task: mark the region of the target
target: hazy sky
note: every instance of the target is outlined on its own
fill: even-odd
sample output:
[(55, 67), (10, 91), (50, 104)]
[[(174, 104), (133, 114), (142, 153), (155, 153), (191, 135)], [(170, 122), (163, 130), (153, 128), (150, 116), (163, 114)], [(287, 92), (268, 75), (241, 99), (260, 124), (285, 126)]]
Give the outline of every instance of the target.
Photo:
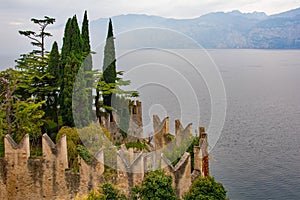
[[(64, 24), (67, 18), (76, 14), (81, 21), (83, 11), (87, 9), (91, 20), (103, 17), (108, 17), (123, 14), (134, 13), (154, 15), (176, 18), (193, 18), (210, 12), (239, 10), (243, 12), (263, 11), (270, 15), (271, 14), (278, 13), (295, 8), (300, 7), (300, 0), (125, 0), (39, 0), (0, 0), (0, 28), (1, 38), (0, 55), (9, 55), (16, 52), (18, 48), (24, 52), (24, 45), (28, 44), (28, 40), (18, 35), (18, 30), (24, 30), (32, 28), (31, 17), (41, 18), (45, 15), (53, 17), (57, 20), (56, 24)], [(31, 46), (27, 45), (27, 49)]]

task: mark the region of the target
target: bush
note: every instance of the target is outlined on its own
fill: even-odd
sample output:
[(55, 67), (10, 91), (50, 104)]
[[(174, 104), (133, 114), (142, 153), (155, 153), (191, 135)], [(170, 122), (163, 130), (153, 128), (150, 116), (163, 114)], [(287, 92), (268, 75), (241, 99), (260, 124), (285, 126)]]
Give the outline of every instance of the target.
[(183, 198), (185, 200), (192, 200), (196, 199), (203, 200), (226, 200), (226, 191), (221, 183), (215, 182), (214, 178), (212, 177), (208, 177), (204, 178), (202, 177), (198, 177), (193, 183), (189, 191)]
[(56, 142), (57, 142), (61, 139), (63, 135), (66, 135), (67, 143), (67, 147), (68, 157), (69, 167), (75, 171), (76, 172), (79, 170), (78, 157), (77, 145), (81, 144), (81, 141), (78, 134), (76, 129), (74, 128), (66, 127), (62, 127), (59, 131), (56, 138)]
[[(188, 151), (188, 149), (192, 148), (191, 146), (193, 145), (194, 137), (189, 137), (184, 139), (183, 139), (179, 145), (176, 144), (176, 138), (172, 139), (170, 143), (162, 150), (165, 157), (169, 159), (171, 162), (174, 167), (179, 161), (184, 154), (184, 153)], [(169, 136), (170, 138), (174, 135), (169, 134), (168, 138)]]
[(175, 191), (173, 187), (172, 186), (172, 177), (165, 174), (166, 173), (162, 170), (156, 170), (158, 171), (154, 171), (147, 173), (141, 187), (136, 186), (132, 188), (133, 196), (134, 199), (151, 200), (158, 200), (162, 199), (169, 200), (175, 200), (176, 198)]
[(125, 195), (123, 194), (111, 184), (110, 183), (106, 183), (100, 187), (98, 191), (96, 191), (92, 190), (89, 194), (85, 200), (125, 200), (127, 199)]
[(141, 151), (141, 150), (146, 149), (144, 150), (150, 151), (147, 145), (146, 144), (139, 141), (137, 142), (129, 142), (125, 144), (125, 145), (127, 149), (132, 148), (136, 148)]
[(0, 157), (4, 157), (4, 135), (0, 133)]
[(77, 147), (77, 151), (79, 155), (85, 162), (89, 164), (92, 163), (92, 162), (94, 159), (93, 155), (83, 146), (82, 145), (78, 145)]

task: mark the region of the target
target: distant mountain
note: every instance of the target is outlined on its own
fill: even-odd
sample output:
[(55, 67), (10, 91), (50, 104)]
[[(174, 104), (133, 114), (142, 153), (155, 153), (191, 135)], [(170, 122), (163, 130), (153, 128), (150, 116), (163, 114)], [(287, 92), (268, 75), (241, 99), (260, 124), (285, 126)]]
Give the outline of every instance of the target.
[(295, 9), (291, 10), (285, 12), (269, 16), (272, 18), (287, 18), (296, 17), (298, 16), (299, 18), (300, 12), (300, 8)]
[[(262, 12), (242, 13), (239, 11), (210, 13), (193, 19), (178, 19), (166, 18), (155, 16), (141, 15), (131, 14), (112, 17), (116, 35), (121, 33), (135, 29), (141, 29), (138, 31), (133, 31), (132, 34), (126, 32), (126, 45), (140, 46), (146, 43), (153, 44), (153, 43), (160, 44), (161, 47), (178, 48), (191, 48), (190, 44), (184, 44), (186, 41), (172, 39), (174, 35), (161, 31), (161, 35), (157, 35), (158, 32), (145, 31), (141, 28), (153, 27), (169, 29), (185, 34), (193, 39), (206, 48), (251, 48), (274, 49), (300, 49), (300, 8), (278, 14), (269, 16)], [(91, 22), (91, 32), (93, 44), (100, 44), (105, 38), (108, 19), (102, 18)], [(124, 37), (123, 33), (119, 37)]]

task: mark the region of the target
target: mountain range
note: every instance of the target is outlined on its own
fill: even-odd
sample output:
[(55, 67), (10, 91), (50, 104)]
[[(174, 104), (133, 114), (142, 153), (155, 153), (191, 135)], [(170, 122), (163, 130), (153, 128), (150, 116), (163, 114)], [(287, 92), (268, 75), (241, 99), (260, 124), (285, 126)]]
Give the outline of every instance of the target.
[[(123, 33), (127, 31), (132, 33), (126, 35), (126, 39), (122, 40), (134, 47), (142, 45), (146, 42), (149, 44), (158, 43), (161, 47), (178, 48), (191, 48), (191, 45), (183, 45), (182, 42), (175, 39), (171, 39), (170, 33), (159, 33), (152, 28), (154, 27), (169, 30), (173, 30), (186, 35), (205, 48), (218, 49), (234, 48), (233, 49), (245, 48), (260, 49), (300, 49), (300, 7), (289, 11), (269, 16), (262, 12), (242, 13), (239, 11), (209, 13), (193, 19), (175, 19), (156, 16), (151, 16), (140, 14), (133, 14), (121, 15), (112, 17), (115, 34), (118, 40), (118, 35), (122, 38)], [(102, 42), (106, 34), (108, 18), (101, 18), (91, 22), (90, 29), (93, 46)]]

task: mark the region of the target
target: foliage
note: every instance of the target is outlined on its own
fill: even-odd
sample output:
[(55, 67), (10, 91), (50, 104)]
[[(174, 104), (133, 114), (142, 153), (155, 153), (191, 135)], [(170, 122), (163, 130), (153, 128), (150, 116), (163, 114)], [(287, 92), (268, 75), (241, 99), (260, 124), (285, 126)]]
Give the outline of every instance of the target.
[[(91, 49), (89, 31), (89, 21), (87, 15), (87, 11), (85, 11), (83, 20), (82, 25), (81, 33), (83, 44), (82, 48), (84, 60), (83, 59), (82, 68), (83, 68), (85, 73), (84, 78), (86, 85), (86, 91), (88, 99), (87, 103), (88, 107), (88, 110), (91, 111), (93, 110), (93, 96), (92, 92), (94, 80), (93, 79), (93, 75), (94, 73), (92, 71), (93, 65), (92, 60)], [(94, 117), (93, 116), (93, 114), (91, 112), (90, 118)]]
[(87, 11), (85, 11), (84, 14), (84, 18), (82, 24), (82, 29), (81, 33), (82, 38), (83, 46), (82, 48), (83, 52), (90, 53), (91, 49), (90, 43), (89, 28), (89, 21), (87, 15)]
[(132, 190), (134, 198), (135, 199), (150, 200), (157, 200), (162, 199), (175, 200), (176, 198), (175, 191), (173, 187), (172, 186), (172, 177), (165, 174), (166, 173), (162, 170), (156, 170), (158, 171), (154, 171), (147, 173), (141, 187), (135, 186)]
[(119, 96), (118, 94), (113, 100), (114, 110), (117, 114), (118, 118), (117, 119), (117, 123), (120, 130), (119, 131), (124, 139), (125, 137), (126, 139), (130, 121), (129, 102), (130, 104), (129, 99), (123, 96)]
[(194, 136), (192, 140), (193, 140), (191, 144), (187, 150), (188, 153), (190, 153), (191, 159), (191, 171), (195, 170), (194, 169), (194, 159), (195, 157), (194, 152), (194, 148), (195, 146), (199, 146), (199, 137), (195, 136)]
[(110, 180), (112, 182), (114, 182), (116, 178), (116, 174), (117, 174), (115, 169), (117, 169), (117, 148), (113, 146), (109, 147), (111, 148), (105, 148), (104, 151), (104, 158), (105, 168), (104, 175), (105, 179)]
[(126, 98), (131, 97), (137, 97), (139, 92), (133, 91), (125, 91), (120, 88), (122, 86), (130, 85), (130, 81), (126, 81), (122, 80), (120, 76), (124, 75), (122, 71), (118, 72), (116, 70), (116, 65), (115, 48), (114, 41), (113, 28), (111, 18), (109, 21), (107, 36), (104, 51), (104, 57), (102, 70), (103, 72), (99, 77), (98, 83), (96, 89), (96, 96), (95, 100), (96, 112), (97, 117), (99, 118), (107, 113), (109, 113), (112, 121), (112, 110), (114, 109), (112, 103), (112, 99), (116, 99), (116, 94)]
[(77, 145), (81, 144), (81, 141), (78, 134), (76, 129), (74, 128), (66, 127), (62, 127), (59, 131), (56, 138), (56, 142), (58, 142), (65, 134), (67, 141), (67, 147), (68, 157), (69, 167), (75, 171), (77, 172), (79, 170), (78, 157)]
[[(104, 55), (103, 66), (102, 71), (103, 69), (103, 76), (101, 80), (99, 81), (103, 81), (107, 84), (113, 84), (112, 90), (113, 88), (114, 90), (114, 83), (115, 85), (117, 75), (116, 70), (116, 66), (115, 49), (113, 31), (112, 22), (110, 18), (109, 23), (108, 30), (105, 47), (104, 48)], [(107, 108), (112, 107), (111, 102), (113, 94), (112, 92), (111, 92), (107, 94), (103, 93), (103, 105), (106, 106), (105, 111), (110, 114), (111, 120), (112, 118), (112, 110)]]
[(90, 105), (89, 107), (88, 94), (86, 88), (85, 73), (83, 68), (81, 67), (78, 71), (76, 78), (76, 80), (73, 87), (73, 95), (72, 100), (73, 114), (74, 122), (76, 123), (76, 127), (80, 127), (79, 128), (87, 126), (90, 122), (89, 119), (91, 110), (89, 111)]
[(89, 152), (94, 155), (96, 155), (102, 147), (110, 147), (112, 143), (111, 142), (110, 137), (109, 139), (110, 134), (107, 129), (106, 129), (102, 126), (101, 126), (97, 123), (92, 123), (88, 126), (77, 130), (81, 140), (85, 147), (87, 147)]
[(77, 147), (77, 151), (81, 158), (87, 163), (92, 163), (92, 162), (94, 159), (93, 155), (87, 150), (85, 146), (79, 145)]
[(193, 137), (184, 138), (181, 142), (180, 144), (177, 144), (176, 140), (177, 139), (172, 136), (171, 137), (169, 133), (167, 137), (171, 138), (171, 141), (168, 146), (166, 146), (163, 150), (163, 155), (171, 161), (173, 166), (175, 166), (179, 161), (184, 154), (191, 145), (193, 141)]
[(0, 135), (0, 157), (4, 157), (4, 136), (1, 132)]
[(81, 61), (72, 53), (67, 59), (66, 64), (64, 67), (64, 69), (63, 86), (61, 90), (60, 114), (62, 115), (63, 125), (66, 126), (73, 127), (75, 126), (73, 117), (72, 108), (72, 100), (73, 88), (75, 80), (76, 73), (79, 67), (80, 67), (80, 63)]
[(25, 36), (32, 40), (31, 44), (34, 46), (40, 47), (39, 48), (39, 50), (34, 50), (33, 54), (38, 54), (44, 57), (45, 53), (45, 38), (53, 35), (45, 31), (46, 27), (49, 25), (54, 23), (56, 19), (45, 16), (44, 19), (38, 19), (32, 18), (31, 21), (35, 24), (39, 26), (41, 32), (37, 33), (33, 31), (19, 31), (20, 34)]
[(109, 183), (106, 183), (100, 187), (98, 191), (96, 191), (92, 190), (89, 194), (85, 200), (125, 200), (127, 199), (125, 195), (121, 193), (118, 189), (115, 188), (115, 186)]
[(197, 199), (202, 200), (216, 200), (214, 199), (222, 200), (226, 200), (226, 191), (221, 183), (215, 182), (215, 179), (212, 177), (208, 177), (204, 178), (202, 177), (198, 177), (193, 183), (188, 193), (184, 196), (184, 200), (192, 200)]
[(24, 54), (17, 60), (17, 64), (16, 68), (22, 70), (22, 76), (20, 76), (21, 83), (19, 86), (18, 93), (25, 99), (33, 96), (35, 98), (39, 101), (46, 100), (47, 95), (54, 89), (51, 84), (53, 78), (47, 71), (48, 59), (45, 55), (45, 38), (53, 35), (45, 31), (47, 26), (54, 23), (56, 19), (45, 16), (44, 19), (30, 19), (33, 23), (39, 26), (39, 32), (37, 33), (33, 31), (19, 31), (20, 34), (27, 37), (33, 42), (30, 43), (34, 46), (39, 47), (28, 54)]
[[(81, 127), (87, 126), (89, 124), (92, 113), (92, 91), (93, 83), (92, 60), (90, 53), (90, 45), (87, 12), (85, 12), (82, 27), (82, 34), (80, 31), (77, 20), (76, 15), (68, 19), (65, 29), (63, 43), (61, 61), (61, 73), (62, 75), (60, 87), (61, 91), (60, 100), (60, 107), (61, 105), (60, 114), (62, 115), (63, 125), (73, 127), (75, 126), (74, 119), (76, 122), (76, 126)], [(77, 116), (73, 116), (72, 107), (72, 100), (74, 101), (73, 107)]]
[(18, 88), (20, 83), (20, 79), (21, 73), (17, 71), (12, 69), (8, 69), (0, 73), (0, 80), (6, 81), (4, 93), (1, 94), (0, 115), (0, 131), (3, 134), (11, 134), (16, 140), (16, 142), (20, 141), (24, 136), (25, 134), (29, 134), (32, 143), (36, 143), (39, 137), (41, 137), (42, 133), (41, 126), (42, 128), (43, 123), (42, 119), (44, 115), (44, 111), (41, 110), (42, 106), (46, 101), (38, 101), (32, 98), (21, 100), (15, 92)]
[(37, 157), (41, 157), (42, 155), (42, 147), (40, 146), (32, 146), (30, 150), (30, 157), (32, 158)]
[(146, 149), (144, 150), (150, 151), (147, 145), (146, 144), (139, 141), (137, 142), (131, 142), (125, 143), (125, 145), (127, 149), (132, 148), (136, 148), (140, 150)]
[(26, 135), (24, 134), (29, 134), (30, 138), (33, 142), (34, 143), (38, 142), (38, 139), (42, 136), (42, 132), (41, 128), (43, 124), (44, 124), (42, 119), (44, 115), (44, 111), (41, 110), (41, 106), (46, 102), (40, 102), (36, 103), (33, 99), (29, 99), (26, 101), (16, 101), (13, 105), (13, 111), (14, 109), (13, 115), (14, 119), (13, 126), (13, 132), (17, 137), (17, 141), (19, 141)]
[(56, 42), (54, 42), (51, 51), (49, 55), (49, 60), (47, 69), (47, 73), (49, 73), (52, 78), (52, 80), (50, 84), (53, 88), (53, 89), (47, 96), (46, 106), (45, 111), (46, 114), (45, 117), (48, 121), (48, 122), (52, 121), (57, 124), (56, 125), (56, 129), (46, 129), (49, 127), (45, 127), (45, 131), (49, 134), (58, 132), (59, 124), (59, 112), (58, 108), (59, 104), (59, 97), (58, 99), (59, 93), (60, 75), (60, 55), (58, 50), (58, 46)]
[[(18, 123), (22, 125), (17, 129), (18, 135), (14, 135), (18, 141), (26, 132), (30, 134), (31, 138), (34, 142), (39, 143), (38, 140), (41, 136), (41, 132), (48, 132), (44, 125), (43, 119), (49, 119), (55, 121), (58, 127), (58, 118), (57, 109), (58, 105), (57, 96), (58, 98), (57, 90), (58, 86), (57, 82), (58, 78), (58, 64), (59, 56), (57, 44), (55, 42), (49, 57), (47, 57), (45, 47), (45, 38), (52, 36), (49, 32), (45, 32), (47, 27), (55, 22), (56, 19), (45, 16), (44, 19), (31, 19), (32, 22), (39, 27), (39, 32), (29, 31), (19, 31), (20, 34), (30, 39), (33, 46), (38, 48), (29, 53), (21, 55), (17, 62), (16, 68), (19, 70), (18, 82), (19, 80), (18, 86), (15, 92), (21, 102), (15, 102), (15, 115), (20, 115), (19, 118)], [(43, 115), (40, 110), (35, 113), (36, 116), (26, 115), (26, 112), (30, 112), (30, 109), (34, 109), (32, 101), (37, 105), (35, 109), (42, 109)], [(37, 124), (28, 125), (29, 120), (34, 122)], [(41, 126), (43, 130), (39, 130)], [(28, 107), (32, 105), (32, 108)], [(19, 107), (21, 107), (21, 111)]]
[(61, 55), (61, 79), (60, 90), (61, 88), (60, 97), (60, 114), (62, 115), (63, 125), (66, 126), (73, 127), (75, 126), (73, 118), (72, 107), (72, 100), (73, 88), (75, 80), (76, 75), (81, 65), (82, 57), (82, 41), (76, 15), (72, 17), (74, 18), (69, 18), (65, 27), (62, 50)]

